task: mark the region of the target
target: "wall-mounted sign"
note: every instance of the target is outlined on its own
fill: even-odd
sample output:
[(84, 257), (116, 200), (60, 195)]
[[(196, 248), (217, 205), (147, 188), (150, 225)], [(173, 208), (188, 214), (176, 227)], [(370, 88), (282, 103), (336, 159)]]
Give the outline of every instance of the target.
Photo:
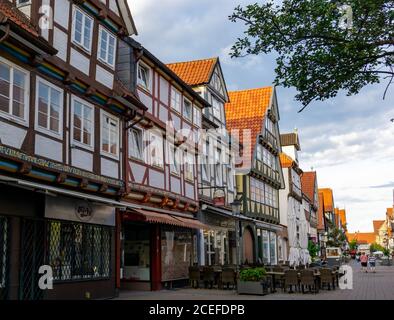
[(225, 196), (225, 192), (222, 190), (217, 190), (214, 192), (213, 201), (215, 206), (225, 206), (226, 199)]
[(91, 220), (92, 220), (94, 212), (92, 207), (90, 203), (86, 201), (80, 201), (82, 202), (77, 202), (75, 206), (75, 213), (78, 219), (84, 222), (88, 222)]

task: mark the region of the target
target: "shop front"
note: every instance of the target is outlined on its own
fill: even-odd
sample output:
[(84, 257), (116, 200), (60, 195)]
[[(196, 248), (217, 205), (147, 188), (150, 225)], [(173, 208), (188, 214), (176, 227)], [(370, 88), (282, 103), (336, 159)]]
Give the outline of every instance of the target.
[[(256, 223), (257, 242), (258, 246), (257, 245), (258, 257), (258, 261), (262, 262), (265, 265), (277, 265), (279, 261), (278, 252), (278, 245), (279, 247), (278, 238), (278, 234), (281, 230), (280, 226), (275, 226), (263, 223)], [(283, 245), (281, 240), (282, 247)]]
[(122, 215), (121, 240), (121, 270), (120, 274), (121, 282), (121, 289), (154, 291), (167, 287), (182, 286), (188, 284), (189, 272), (189, 267), (198, 262), (197, 247), (197, 230), (203, 227), (200, 222), (190, 217), (177, 216), (173, 213), (157, 212), (146, 210), (132, 210)]
[[(0, 298), (5, 299), (35, 300), (42, 299), (93, 299), (115, 297), (115, 261), (114, 252), (115, 209), (110, 206), (73, 197), (45, 191), (43, 186), (39, 185), (33, 190), (7, 185), (1, 185), (0, 193)], [(39, 280), (45, 274), (38, 271), (44, 266), (52, 272), (53, 280), (53, 288), (39, 287)]]
[(199, 236), (200, 248), (200, 265), (212, 266), (215, 265), (232, 265), (237, 264), (236, 241), (236, 233), (235, 235), (236, 228), (235, 221), (230, 212), (210, 206), (206, 206), (206, 209), (202, 211), (202, 221), (207, 226), (203, 231), (202, 229)]

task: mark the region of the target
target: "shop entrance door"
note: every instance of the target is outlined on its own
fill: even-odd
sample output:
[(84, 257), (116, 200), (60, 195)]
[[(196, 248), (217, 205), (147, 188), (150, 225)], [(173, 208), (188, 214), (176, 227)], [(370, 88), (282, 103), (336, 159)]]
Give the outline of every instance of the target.
[(254, 261), (254, 243), (252, 233), (249, 228), (246, 228), (244, 232), (244, 240), (243, 238), (244, 246), (244, 261), (246, 261), (249, 263), (253, 263)]
[(44, 291), (39, 288), (38, 284), (40, 276), (39, 271), (40, 266), (44, 265), (45, 241), (45, 221), (41, 220), (23, 219), (21, 222), (21, 264), (20, 279), (19, 296), (20, 300), (42, 300)]
[(9, 288), (9, 230), (9, 219), (0, 216), (0, 300), (4, 300), (8, 298)]

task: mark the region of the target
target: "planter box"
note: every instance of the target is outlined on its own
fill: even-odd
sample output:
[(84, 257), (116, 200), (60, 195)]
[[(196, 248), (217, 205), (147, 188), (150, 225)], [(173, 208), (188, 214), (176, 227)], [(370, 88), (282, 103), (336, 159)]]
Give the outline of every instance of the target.
[(264, 295), (268, 294), (268, 284), (266, 280), (256, 282), (250, 281), (242, 281), (238, 280), (237, 285), (237, 290), (238, 294), (262, 295)]

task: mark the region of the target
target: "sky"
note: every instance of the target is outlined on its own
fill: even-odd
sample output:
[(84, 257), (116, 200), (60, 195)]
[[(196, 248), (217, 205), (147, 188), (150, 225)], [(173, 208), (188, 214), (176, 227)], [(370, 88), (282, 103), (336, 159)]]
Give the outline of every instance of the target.
[[(393, 205), (394, 173), (394, 123), (389, 121), (394, 117), (394, 84), (384, 100), (383, 95), (386, 84), (382, 84), (366, 87), (356, 96), (347, 97), (345, 93), (341, 93), (334, 99), (312, 103), (303, 113), (297, 113), (302, 105), (294, 99), (296, 93), (295, 89), (277, 88), (281, 133), (292, 132), (297, 127), (301, 146), (299, 157), (300, 166), (304, 171), (317, 170), (319, 187), (328, 187), (333, 189), (335, 206), (347, 209), (348, 228), (350, 232), (358, 231), (363, 232), (373, 231), (372, 220), (385, 219), (386, 208)], [(228, 91), (270, 86), (275, 78), (275, 54), (255, 56), (233, 59), (229, 57), (230, 48), (238, 37), (242, 36), (245, 29), (243, 24), (229, 22), (228, 17), (237, 5), (245, 5), (256, 2), (251, 0), (159, 0), (129, 0), (130, 5), (139, 35), (134, 38), (165, 63), (214, 57), (219, 56)]]

